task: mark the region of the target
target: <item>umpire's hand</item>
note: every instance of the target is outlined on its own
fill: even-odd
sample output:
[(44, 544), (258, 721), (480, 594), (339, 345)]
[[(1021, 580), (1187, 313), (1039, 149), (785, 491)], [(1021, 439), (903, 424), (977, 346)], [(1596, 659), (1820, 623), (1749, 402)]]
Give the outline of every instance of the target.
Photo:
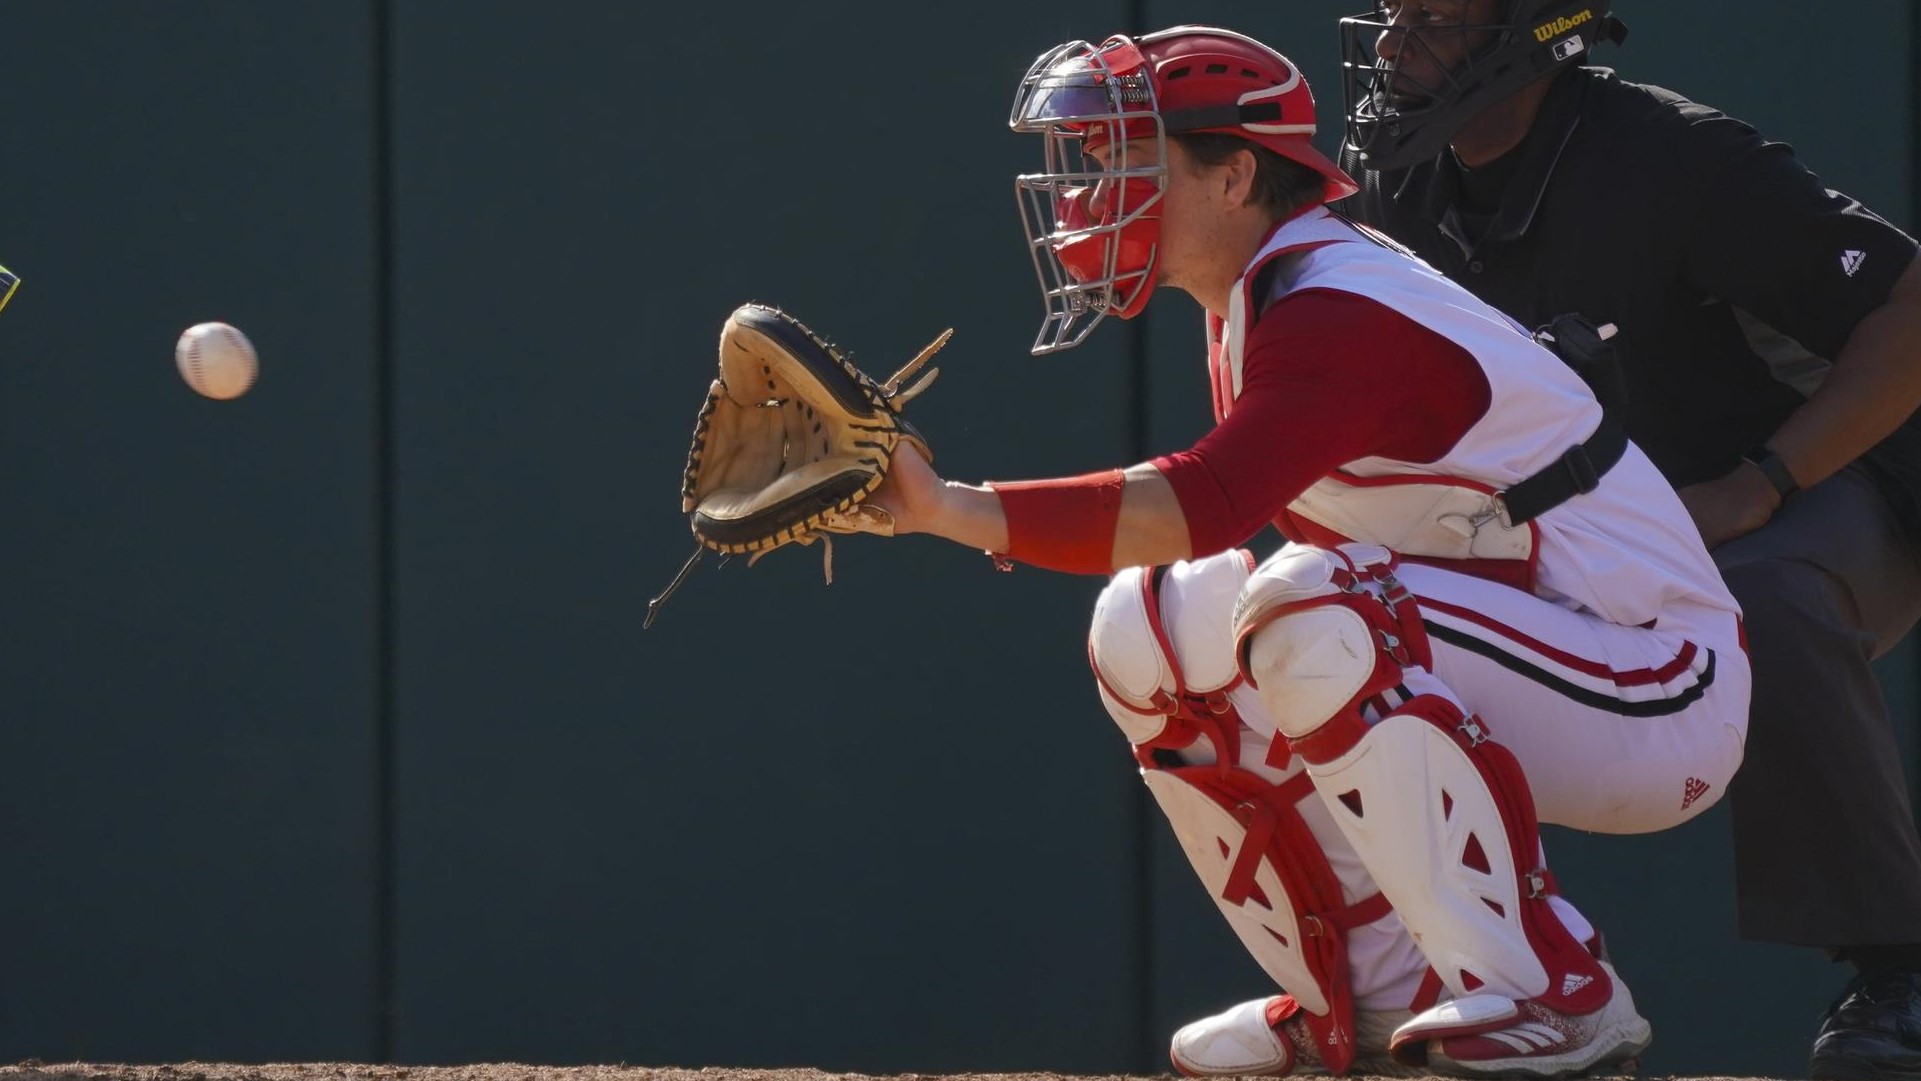
[(1700, 533), (1707, 548), (1711, 550), (1728, 541), (1752, 532), (1768, 522), (1781, 504), (1781, 498), (1765, 474), (1753, 463), (1745, 461), (1721, 478), (1680, 488), (1678, 493)]

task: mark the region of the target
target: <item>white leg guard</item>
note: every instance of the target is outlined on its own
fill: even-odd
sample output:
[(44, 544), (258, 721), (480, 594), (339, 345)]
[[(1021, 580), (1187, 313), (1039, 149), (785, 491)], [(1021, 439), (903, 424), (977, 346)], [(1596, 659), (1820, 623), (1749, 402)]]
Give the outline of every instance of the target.
[(1318, 1055), (1331, 1070), (1342, 1071), (1353, 1061), (1353, 1009), (1344, 935), (1353, 926), (1380, 918), (1389, 908), (1379, 893), (1351, 908), (1343, 903), (1339, 884), (1294, 804), (1313, 793), (1308, 782), (1275, 786), (1244, 770), (1222, 772), (1214, 767), (1184, 767), (1176, 770), (1143, 770), (1144, 778), (1201, 881), (1251, 955), (1277, 985), (1286, 989), (1309, 1015)]
[(1527, 783), (1509, 752), (1490, 741), (1480, 722), (1437, 694), (1412, 698), (1369, 727), (1345, 752), (1308, 766), (1317, 789), (1330, 798), (1337, 822), (1366, 861), (1432, 965), (1456, 997), (1483, 991), (1512, 1000), (1542, 999), (1567, 1012), (1588, 1013), (1605, 1004), (1610, 986), (1590, 951), (1574, 939), (1549, 906), (1553, 879), (1536, 861), (1540, 850)]
[[(1269, 976), (1292, 995), (1313, 1048), (1305, 1057), (1337, 1073), (1355, 1061), (1353, 992), (1347, 959), (1346, 932), (1388, 916), (1387, 901), (1368, 884), (1363, 900), (1348, 905), (1340, 881), (1297, 805), (1317, 798), (1305, 771), (1281, 772), (1292, 756), (1282, 744), (1270, 755), (1269, 740), (1244, 728), (1231, 697), (1248, 694), (1234, 660), (1229, 614), (1252, 570), (1251, 556), (1235, 552), (1157, 570), (1136, 568), (1120, 572), (1097, 602), (1089, 656), (1107, 708), (1135, 748), (1145, 781), (1196, 872), (1244, 945)], [(1248, 1037), (1260, 1046), (1215, 1063), (1200, 1052), (1184, 1057), (1179, 1035), (1172, 1050), (1175, 1065), (1187, 1073), (1286, 1073), (1295, 1067), (1297, 1049), (1274, 1028)]]
[[(1384, 548), (1349, 544), (1333, 550), (1291, 546), (1256, 571), (1236, 610), (1237, 655), (1291, 748), (1305, 758), (1316, 789), (1445, 984), (1462, 1006), (1479, 1000), (1476, 1022), (1492, 1030), (1513, 1022), (1523, 1001), (1536, 1001), (1566, 1015), (1593, 1014), (1608, 1004), (1613, 981), (1551, 911), (1552, 877), (1537, 862), (1539, 844), (1532, 798), (1519, 765), (1427, 670), (1429, 652), (1418, 615), (1392, 574), (1393, 558)], [(1396, 1035), (1396, 1044), (1424, 1054), (1429, 1037), (1417, 1018)]]

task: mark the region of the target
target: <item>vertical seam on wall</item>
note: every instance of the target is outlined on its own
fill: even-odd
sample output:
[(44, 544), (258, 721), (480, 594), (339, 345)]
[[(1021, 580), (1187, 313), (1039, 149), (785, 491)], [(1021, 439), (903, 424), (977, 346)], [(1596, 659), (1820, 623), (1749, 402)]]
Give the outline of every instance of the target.
[[(1139, 1070), (1152, 1071), (1166, 1059), (1155, 1052), (1155, 984), (1158, 979), (1153, 931), (1155, 870), (1148, 796), (1145, 785), (1129, 785), (1132, 794), (1128, 802), (1129, 835), (1133, 843), (1134, 984), (1135, 988), (1133, 1056)], [(1127, 324), (1127, 392), (1124, 406), (1126, 451), (1131, 463), (1147, 459), (1149, 419), (1148, 316), (1145, 312)], [(1147, 0), (1126, 0), (1125, 23), (1130, 34), (1146, 33)]]
[(394, 228), (392, 140), (393, 75), (391, 0), (371, 0), (372, 121), (373, 359), (374, 562), (375, 566), (374, 629), (374, 956), (372, 997), (374, 1062), (393, 1062), (396, 1042), (395, 998), (397, 979), (396, 896), (397, 889), (395, 760), (394, 505)]
[[(1907, 178), (1909, 205), (1908, 232), (1921, 236), (1921, 132), (1916, 132), (1916, 125), (1921, 122), (1921, 0), (1912, 0), (1909, 8), (1908, 121), (1904, 128), (1908, 133), (1908, 173)], [(1917, 741), (1909, 766), (1911, 808), (1921, 811), (1921, 801), (1914, 798), (1914, 778), (1921, 778), (1921, 741)], [(1916, 650), (1911, 665), (1917, 676), (1916, 686), (1921, 686), (1921, 650)], [(1910, 706), (1910, 724), (1921, 721), (1921, 706)], [(1921, 824), (1921, 814), (1916, 814), (1917, 824)]]
[[(1156, 1073), (1161, 1056), (1156, 1052), (1155, 1027), (1155, 984), (1158, 978), (1153, 930), (1155, 902), (1154, 818), (1149, 809), (1149, 795), (1145, 784), (1131, 784), (1128, 805), (1129, 830), (1134, 854), (1132, 865), (1134, 903), (1135, 981), (1137, 987), (1135, 1060), (1139, 1069)], [(1145, 461), (1148, 456), (1148, 414), (1147, 315), (1143, 313), (1132, 322), (1128, 339), (1127, 454), (1131, 462)]]

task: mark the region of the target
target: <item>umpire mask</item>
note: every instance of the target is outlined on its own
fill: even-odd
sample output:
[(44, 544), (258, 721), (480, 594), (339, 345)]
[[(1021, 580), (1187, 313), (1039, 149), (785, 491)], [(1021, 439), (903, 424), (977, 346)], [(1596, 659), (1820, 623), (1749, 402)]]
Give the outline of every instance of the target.
[(1502, 0), (1495, 8), (1503, 14), (1498, 22), (1471, 22), (1449, 13), (1466, 10), (1468, 0), (1440, 7), (1431, 0), (1378, 0), (1372, 13), (1341, 19), (1346, 140), (1368, 170), (1396, 170), (1435, 158), (1468, 120), (1548, 73), (1580, 63), (1601, 41), (1624, 43), (1627, 28), (1609, 12), (1608, 0)]

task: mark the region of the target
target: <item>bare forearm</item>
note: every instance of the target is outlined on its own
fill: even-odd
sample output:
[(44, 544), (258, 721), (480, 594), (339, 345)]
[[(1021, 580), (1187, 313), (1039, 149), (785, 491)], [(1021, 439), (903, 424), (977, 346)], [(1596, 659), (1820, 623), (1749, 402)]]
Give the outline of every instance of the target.
[(948, 481), (941, 488), (936, 510), (921, 526), (921, 530), (978, 550), (998, 553), (1007, 551), (1008, 539), (1007, 523), (998, 495), (989, 488)]
[(1149, 565), (1163, 565), (1191, 557), (1191, 543), (1185, 515), (1172, 486), (1154, 465), (1144, 463), (1127, 469), (1124, 474), (1126, 479), (1113, 548), (1113, 560), (1115, 568)]
[(1919, 259), (1898, 281), (1887, 303), (1861, 320), (1818, 391), (1796, 410), (1768, 441), (1801, 486), (1808, 487), (1844, 467), (1897, 428), (1921, 403), (1921, 263)]

